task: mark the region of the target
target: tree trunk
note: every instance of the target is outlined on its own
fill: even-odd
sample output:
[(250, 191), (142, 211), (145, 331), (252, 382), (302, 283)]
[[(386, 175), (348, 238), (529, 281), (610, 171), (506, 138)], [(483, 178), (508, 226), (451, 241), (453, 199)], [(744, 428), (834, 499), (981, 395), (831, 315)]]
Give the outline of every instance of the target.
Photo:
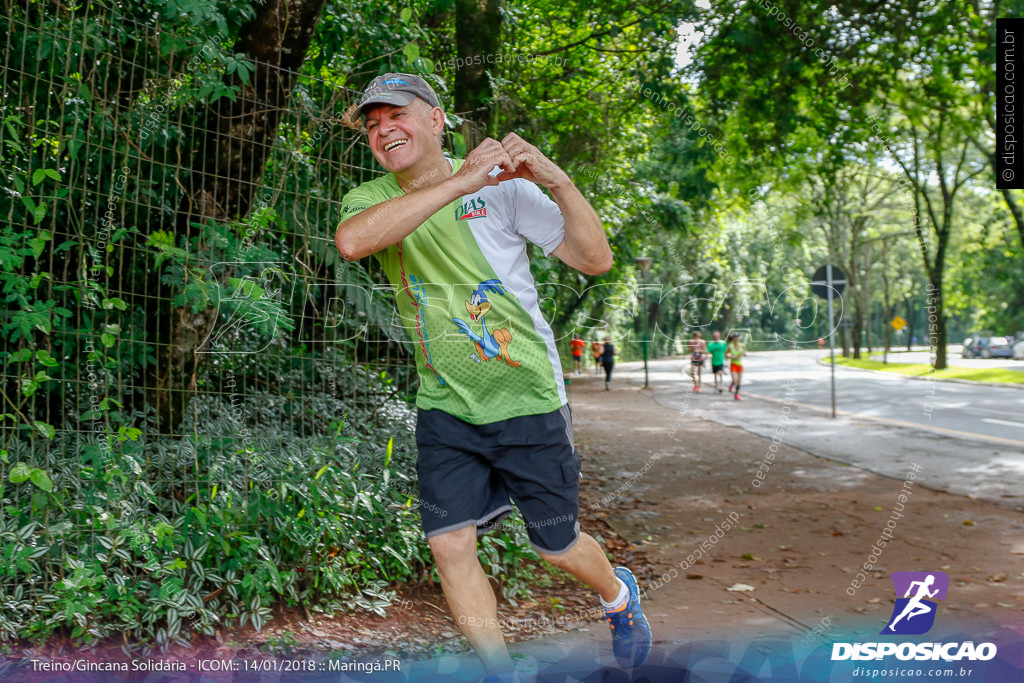
[(907, 327), (907, 352), (911, 351), (914, 337), (914, 326), (916, 314), (913, 305), (913, 297), (909, 297), (905, 300), (907, 316), (906, 319), (908, 324)]
[[(1020, 236), (1022, 246), (1024, 246), (1024, 211), (1008, 189), (1000, 190), (1013, 217)], [(993, 162), (993, 167), (996, 165)]]
[[(256, 16), (242, 28), (233, 50), (255, 61), (255, 69), (246, 84), (235, 74), (231, 81), (241, 89), (234, 102), (223, 97), (204, 110), (208, 113), (197, 121), (197, 130), (205, 131), (205, 139), (197, 146), (189, 172), (182, 175), (186, 183), (186, 194), (176, 216), (177, 234), (191, 235), (194, 223), (219, 222), (244, 218), (253, 206), (283, 112), (287, 109), (296, 71), (304, 61), (324, 0), (266, 0), (256, 6)], [(171, 325), (158, 325), (159, 359), (150, 382), (149, 401), (156, 408), (162, 430), (173, 431), (180, 422), (196, 384), (196, 376), (203, 357), (199, 348), (210, 336), (218, 317), (218, 308), (210, 306), (196, 314), (186, 306), (159, 312), (162, 319), (170, 318)], [(232, 272), (228, 266), (219, 275), (223, 285)]]
[(936, 277), (930, 277), (930, 281), (926, 308), (928, 331), (928, 348), (933, 349), (934, 357), (934, 370), (947, 369), (947, 359), (946, 320), (943, 310), (942, 278), (940, 274)]
[(891, 348), (891, 343), (892, 327), (890, 323), (893, 317), (893, 304), (891, 298), (890, 284), (886, 275), (888, 264), (886, 261), (883, 265), (881, 276), (883, 287), (883, 333), (884, 337), (883, 342), (883, 362), (887, 364), (887, 356)]
[(862, 335), (864, 320), (861, 302), (859, 296), (853, 297), (854, 309), (854, 317), (853, 324), (851, 328), (851, 334), (853, 357), (855, 359), (861, 359), (861, 353)]
[(455, 0), (455, 39), (457, 56), (464, 65), (454, 74), (454, 111), (466, 119), (461, 131), (466, 140), (467, 150), (471, 150), (488, 135), (494, 135), (493, 124), (493, 96), (488, 71), (494, 58), (500, 51), (501, 18), (499, 0)]
[(873, 310), (870, 291), (870, 270), (865, 278), (864, 285), (864, 304), (863, 309), (866, 314), (864, 322), (864, 344), (866, 351), (866, 358), (870, 359), (872, 347), (871, 338), (871, 327), (873, 318), (872, 314)]

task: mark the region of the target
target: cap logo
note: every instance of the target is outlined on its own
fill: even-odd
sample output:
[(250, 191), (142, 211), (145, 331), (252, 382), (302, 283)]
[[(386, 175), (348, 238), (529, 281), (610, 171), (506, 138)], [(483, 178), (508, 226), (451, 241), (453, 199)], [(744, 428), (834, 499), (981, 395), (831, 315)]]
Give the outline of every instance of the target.
[(410, 85), (407, 81), (395, 78), (388, 80), (382, 81), (382, 85), (393, 84), (397, 84)]

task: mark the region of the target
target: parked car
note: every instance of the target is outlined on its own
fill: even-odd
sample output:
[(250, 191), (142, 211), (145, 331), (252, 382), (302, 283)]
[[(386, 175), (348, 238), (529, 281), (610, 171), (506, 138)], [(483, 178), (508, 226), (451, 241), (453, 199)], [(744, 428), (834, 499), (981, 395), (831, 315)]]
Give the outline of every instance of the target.
[(978, 345), (981, 339), (978, 335), (971, 335), (964, 339), (962, 343), (962, 358), (972, 358), (976, 357), (978, 351), (980, 350)]
[(980, 356), (983, 358), (1013, 358), (1013, 341), (1012, 337), (994, 337), (982, 338), (980, 346)]
[(1013, 358), (1019, 360), (1024, 360), (1024, 339), (1020, 340), (1013, 347)]

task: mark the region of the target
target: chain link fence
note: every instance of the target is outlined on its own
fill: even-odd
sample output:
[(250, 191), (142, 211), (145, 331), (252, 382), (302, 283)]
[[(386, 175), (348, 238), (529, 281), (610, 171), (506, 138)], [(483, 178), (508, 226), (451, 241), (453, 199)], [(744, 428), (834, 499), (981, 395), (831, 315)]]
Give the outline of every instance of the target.
[(280, 602), (322, 611), (359, 607), (381, 611), (392, 596), (386, 587), (423, 571), (428, 555), (418, 524), (412, 430), (416, 378), (404, 331), (376, 262), (344, 263), (332, 243), (342, 195), (380, 171), (360, 134), (339, 123), (355, 94), (324, 74), (294, 73), (236, 55), (223, 27), (178, 25), (171, 31), (94, 4), (25, 3), (5, 6), (10, 28), (1, 39), (0, 110), (0, 267), (2, 366), (0, 525), (0, 639), (44, 640), (59, 630), (86, 644), (115, 634), (144, 652), (249, 623), (260, 628)]

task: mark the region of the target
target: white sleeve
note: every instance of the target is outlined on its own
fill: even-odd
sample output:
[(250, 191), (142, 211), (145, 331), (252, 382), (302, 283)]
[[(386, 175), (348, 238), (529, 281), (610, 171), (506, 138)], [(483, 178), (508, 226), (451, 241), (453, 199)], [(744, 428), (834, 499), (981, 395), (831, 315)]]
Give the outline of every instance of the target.
[(564, 219), (558, 205), (543, 192), (535, 183), (522, 179), (510, 181), (513, 185), (513, 199), (514, 215), (513, 228), (515, 232), (543, 249), (544, 256), (548, 256), (564, 241)]

